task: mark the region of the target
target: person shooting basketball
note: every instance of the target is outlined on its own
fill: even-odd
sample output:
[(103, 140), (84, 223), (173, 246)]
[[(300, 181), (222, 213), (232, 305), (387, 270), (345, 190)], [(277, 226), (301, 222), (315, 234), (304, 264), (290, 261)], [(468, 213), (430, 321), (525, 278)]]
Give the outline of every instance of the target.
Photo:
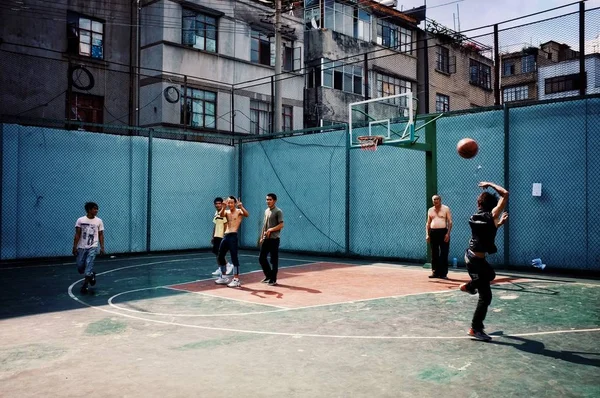
[(492, 188), (499, 194), (500, 200), (495, 193), (484, 191), (477, 198), (478, 211), (470, 217), (469, 222), (472, 233), (468, 248), (465, 253), (465, 260), (471, 281), (460, 286), (460, 290), (472, 294), (479, 292), (479, 299), (473, 317), (471, 327), (468, 334), (480, 340), (488, 341), (492, 338), (484, 332), (484, 323), (488, 308), (492, 300), (491, 283), (495, 278), (495, 272), (486, 259), (486, 253), (493, 254), (497, 252), (495, 241), (497, 229), (507, 222), (508, 216), (504, 211), (507, 204), (509, 192), (504, 188), (491, 182), (481, 182), (477, 185), (483, 189)]

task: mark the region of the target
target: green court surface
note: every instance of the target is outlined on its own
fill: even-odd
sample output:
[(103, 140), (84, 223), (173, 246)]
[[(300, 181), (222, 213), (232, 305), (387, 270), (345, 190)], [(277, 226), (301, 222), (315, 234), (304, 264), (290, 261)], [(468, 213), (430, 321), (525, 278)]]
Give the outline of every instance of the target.
[(0, 265), (0, 397), (55, 397), (92, 395), (107, 397), (228, 397), (234, 395), (263, 397), (600, 397), (600, 281), (551, 276), (533, 269), (531, 274), (498, 272), (497, 283), (492, 286), (494, 298), (486, 320), (486, 329), (494, 340), (480, 343), (466, 335), (477, 298), (457, 289), (469, 277), (464, 270), (450, 271), (448, 280), (427, 279), (429, 272), (421, 266), (311, 257), (281, 253), (279, 286), (263, 285), (256, 251), (241, 254), (243, 288), (233, 289), (213, 284), (214, 257), (211, 253), (161, 254), (98, 259), (98, 283), (88, 295), (80, 294), (81, 279), (73, 263)]

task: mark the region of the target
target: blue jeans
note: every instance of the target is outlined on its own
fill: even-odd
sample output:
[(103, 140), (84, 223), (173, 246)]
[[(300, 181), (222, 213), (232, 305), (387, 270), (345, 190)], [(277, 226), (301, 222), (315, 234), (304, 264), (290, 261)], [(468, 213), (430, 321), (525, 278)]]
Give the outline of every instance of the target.
[(88, 276), (92, 276), (93, 273), (94, 263), (96, 256), (100, 251), (100, 247), (91, 247), (93, 248), (86, 249), (78, 248), (77, 251), (76, 263), (79, 274), (83, 274), (87, 277)]
[(220, 244), (218, 254), (217, 261), (224, 275), (225, 273), (225, 267), (227, 263), (225, 257), (228, 251), (230, 251), (231, 261), (234, 266), (234, 274), (237, 275), (239, 274), (238, 246), (238, 233), (229, 233), (224, 235), (224, 237)]

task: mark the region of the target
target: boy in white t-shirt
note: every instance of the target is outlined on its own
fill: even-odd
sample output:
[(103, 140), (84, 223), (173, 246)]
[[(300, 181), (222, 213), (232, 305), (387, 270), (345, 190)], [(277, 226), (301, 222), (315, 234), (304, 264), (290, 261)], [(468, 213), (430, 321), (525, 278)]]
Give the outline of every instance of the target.
[(93, 202), (87, 202), (84, 207), (86, 211), (86, 215), (77, 219), (75, 226), (75, 233), (72, 252), (76, 257), (76, 261), (77, 269), (80, 274), (84, 274), (85, 279), (80, 291), (83, 295), (88, 292), (88, 284), (92, 286), (96, 285), (96, 275), (94, 271), (94, 261), (97, 254), (104, 254), (104, 226), (102, 220), (96, 216), (99, 209), (97, 204)]
[[(213, 231), (213, 235), (211, 239), (212, 248), (212, 252), (217, 256), (219, 251), (220, 244), (223, 239), (226, 225), (227, 221), (226, 217), (221, 217), (219, 214), (223, 205), (223, 200), (220, 196), (214, 199), (214, 206), (216, 210), (213, 219), (214, 226)], [(230, 275), (233, 270), (233, 264), (228, 262), (226, 266), (226, 275)], [(212, 275), (220, 277), (223, 275), (219, 266), (212, 274)]]

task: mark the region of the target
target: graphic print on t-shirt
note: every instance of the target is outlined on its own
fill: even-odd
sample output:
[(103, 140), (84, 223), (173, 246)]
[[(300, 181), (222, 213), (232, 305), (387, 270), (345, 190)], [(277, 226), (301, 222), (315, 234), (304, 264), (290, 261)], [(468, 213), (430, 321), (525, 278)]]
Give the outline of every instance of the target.
[(97, 225), (93, 224), (81, 224), (82, 234), (82, 238), (85, 243), (85, 245), (89, 247), (93, 245), (96, 234), (96, 231)]

